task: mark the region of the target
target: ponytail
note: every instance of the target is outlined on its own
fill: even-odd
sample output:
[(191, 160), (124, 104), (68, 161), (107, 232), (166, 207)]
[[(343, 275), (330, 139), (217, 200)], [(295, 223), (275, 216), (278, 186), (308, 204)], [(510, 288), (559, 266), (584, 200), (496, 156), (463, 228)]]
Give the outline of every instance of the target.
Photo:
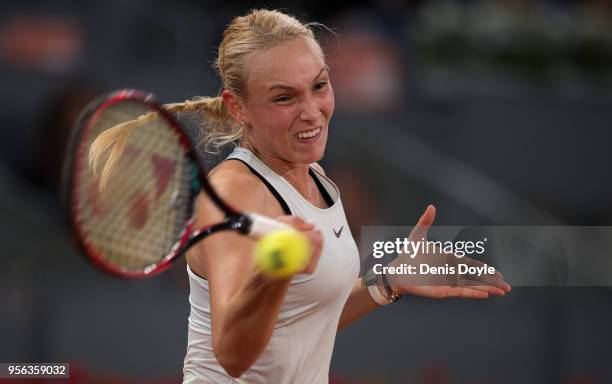
[[(202, 130), (203, 135), (202, 140), (204, 149), (208, 152), (217, 153), (222, 146), (240, 141), (243, 135), (243, 129), (241, 125), (235, 123), (230, 117), (223, 103), (222, 97), (198, 97), (193, 100), (177, 103), (166, 104), (162, 107), (171, 113), (192, 112), (200, 111), (205, 114)], [(89, 163), (94, 175), (99, 176), (99, 187), (102, 191), (107, 185), (114, 168), (123, 151), (128, 138), (135, 129), (144, 124), (159, 118), (158, 113), (152, 112), (140, 116), (136, 119), (116, 125), (104, 131), (94, 140), (89, 149)], [(101, 161), (106, 153), (108, 155), (105, 162)]]

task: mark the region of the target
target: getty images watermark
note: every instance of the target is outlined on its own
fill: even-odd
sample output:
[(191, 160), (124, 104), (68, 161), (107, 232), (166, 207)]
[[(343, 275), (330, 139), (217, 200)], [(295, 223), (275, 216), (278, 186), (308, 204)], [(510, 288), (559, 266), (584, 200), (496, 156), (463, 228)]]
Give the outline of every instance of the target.
[(612, 227), (536, 226), (513, 227), (509, 226), (477, 226), (431, 227), (426, 234), (407, 227), (362, 227), (360, 239), (361, 274), (367, 284), (375, 284), (381, 280), (375, 277), (383, 275), (401, 284), (426, 285), (478, 285), (503, 275), (503, 279), (514, 286), (612, 286)]
[[(398, 238), (392, 241), (374, 241), (371, 256), (376, 259), (381, 259), (386, 256), (403, 256), (403, 261), (407, 258), (411, 261), (420, 256), (428, 256), (435, 258), (434, 262), (439, 264), (440, 260), (435, 256), (442, 256), (446, 261), (449, 255), (459, 259), (472, 256), (485, 254), (485, 246), (487, 238), (477, 241), (440, 241), (428, 240), (423, 237), (417, 240), (406, 237)], [(382, 263), (376, 263), (372, 268), (372, 272), (377, 275), (382, 274), (388, 274), (395, 275), (399, 274), (412, 275), (467, 275), (482, 276), (487, 274), (495, 275), (496, 269), (492, 266), (486, 264), (478, 265), (471, 265), (467, 263), (452, 263), (446, 262), (442, 265), (429, 263), (425, 261), (418, 263), (403, 262), (395, 265), (386, 265)]]

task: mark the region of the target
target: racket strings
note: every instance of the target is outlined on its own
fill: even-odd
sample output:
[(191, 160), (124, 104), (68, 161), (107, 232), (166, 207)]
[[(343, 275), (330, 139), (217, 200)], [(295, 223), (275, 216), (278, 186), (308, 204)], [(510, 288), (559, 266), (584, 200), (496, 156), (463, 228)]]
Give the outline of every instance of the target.
[[(124, 148), (114, 166), (107, 185), (102, 189), (98, 188), (99, 179), (93, 173), (85, 157), (78, 159), (80, 172), (75, 184), (79, 189), (78, 210), (83, 230), (91, 248), (108, 263), (126, 269), (142, 269), (159, 261), (167, 254), (182, 234), (184, 226), (192, 214), (193, 193), (190, 187), (192, 162), (185, 154), (177, 135), (167, 124), (163, 118), (151, 119), (140, 119), (138, 127), (130, 133)], [(151, 112), (145, 106), (138, 103), (123, 102), (102, 110), (89, 125), (82, 144), (87, 149), (100, 133), (119, 124), (136, 119)]]

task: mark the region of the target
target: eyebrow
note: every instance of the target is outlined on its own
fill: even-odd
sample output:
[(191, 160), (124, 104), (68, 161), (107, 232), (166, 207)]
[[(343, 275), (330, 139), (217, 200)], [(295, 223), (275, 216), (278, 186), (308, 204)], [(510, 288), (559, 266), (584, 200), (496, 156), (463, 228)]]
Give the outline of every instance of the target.
[[(280, 84), (275, 84), (268, 88), (268, 92), (274, 89), (278, 89), (295, 90), (295, 88), (291, 86)], [(315, 77), (314, 76), (313, 82), (318, 78), (319, 78), (323, 71), (328, 71), (328, 67), (326, 66), (325, 65)]]

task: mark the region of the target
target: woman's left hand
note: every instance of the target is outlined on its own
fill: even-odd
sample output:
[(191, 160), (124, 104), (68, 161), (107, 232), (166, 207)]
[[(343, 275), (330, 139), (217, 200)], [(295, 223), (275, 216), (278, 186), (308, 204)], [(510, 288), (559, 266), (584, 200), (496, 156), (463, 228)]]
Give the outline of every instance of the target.
[[(511, 290), (511, 286), (503, 280), (503, 275), (497, 271), (493, 274), (473, 275), (463, 276), (450, 281), (448, 277), (442, 277), (447, 284), (443, 284), (440, 280), (434, 285), (427, 285), (426, 281), (435, 281), (435, 278), (427, 278), (425, 282), (412, 280), (404, 275), (400, 277), (392, 275), (386, 275), (393, 291), (403, 295), (408, 294), (439, 299), (452, 297), (475, 298), (487, 298), (491, 295), (503, 296)], [(428, 264), (438, 266), (456, 266), (459, 260), (464, 264), (475, 267), (481, 267), (485, 265), (480, 261), (466, 257), (458, 258), (455, 254), (445, 253), (438, 249), (435, 253), (419, 254), (412, 257), (406, 254), (401, 254), (389, 265), (408, 264), (415, 264), (417, 259), (424, 256), (428, 258)], [(433, 205), (429, 205), (410, 234), (408, 241), (418, 241), (427, 238), (427, 232), (435, 220), (436, 209)]]

